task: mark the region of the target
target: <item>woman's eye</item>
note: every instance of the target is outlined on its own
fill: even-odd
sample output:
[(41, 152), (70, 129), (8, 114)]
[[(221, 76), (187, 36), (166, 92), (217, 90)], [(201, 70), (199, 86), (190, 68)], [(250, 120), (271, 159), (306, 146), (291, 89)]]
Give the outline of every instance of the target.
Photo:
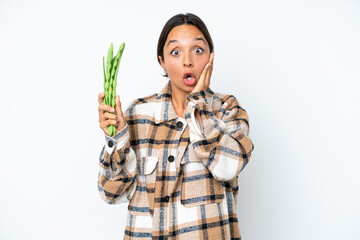
[(197, 53), (202, 53), (203, 51), (203, 49), (201, 48), (196, 48), (195, 51)]
[(179, 51), (177, 50), (173, 50), (172, 52), (171, 50), (171, 55), (178, 55), (179, 53)]

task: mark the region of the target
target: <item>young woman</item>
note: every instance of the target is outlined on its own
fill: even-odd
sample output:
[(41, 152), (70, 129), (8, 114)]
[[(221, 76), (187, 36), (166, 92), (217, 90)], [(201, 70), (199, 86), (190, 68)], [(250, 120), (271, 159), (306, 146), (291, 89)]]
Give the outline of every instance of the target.
[[(203, 21), (194, 14), (178, 14), (167, 21), (160, 35), (157, 52), (159, 62), (169, 80), (165, 86), (159, 93), (137, 99), (123, 113), (118, 95), (115, 110), (103, 103), (104, 93), (98, 94), (100, 127), (105, 133), (106, 141), (100, 155), (100, 168), (98, 182), (98, 187), (101, 197), (109, 204), (129, 202), (124, 239), (241, 239), (236, 212), (236, 199), (238, 192), (238, 175), (248, 162), (254, 145), (248, 136), (249, 128), (247, 113), (239, 104), (234, 96), (214, 92), (209, 88), (213, 65), (214, 49), (211, 37)], [(116, 125), (116, 135), (112, 137), (108, 136), (107, 126), (111, 124)], [(104, 112), (112, 112), (116, 111), (116, 115)]]

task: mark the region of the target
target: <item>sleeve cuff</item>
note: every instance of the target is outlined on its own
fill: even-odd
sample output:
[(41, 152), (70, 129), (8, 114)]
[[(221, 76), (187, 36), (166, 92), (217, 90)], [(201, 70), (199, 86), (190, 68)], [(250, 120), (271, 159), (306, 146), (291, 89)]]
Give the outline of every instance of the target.
[(118, 132), (115, 136), (111, 137), (107, 135), (105, 135), (105, 150), (110, 154), (113, 152), (115, 148), (118, 149), (120, 149), (125, 146), (126, 142), (129, 140), (129, 136), (128, 125), (126, 124), (124, 128)]
[(214, 93), (209, 87), (206, 91), (202, 91), (204, 90), (197, 92), (188, 94), (187, 96), (187, 100), (188, 102), (192, 102), (196, 105), (198, 103), (202, 102), (206, 104), (212, 105), (212, 102)]
[(196, 107), (194, 103), (193, 102), (189, 102), (189, 104), (187, 105), (185, 117), (189, 126), (189, 132), (190, 138), (193, 142), (194, 140), (196, 141), (200, 140), (203, 138), (202, 131), (199, 124), (197, 118), (196, 120), (195, 113)]
[[(213, 97), (214, 93), (209, 89), (206, 91), (202, 91), (190, 94), (187, 97), (187, 102), (185, 116), (187, 121), (189, 125), (189, 129), (190, 137), (191, 141), (197, 141), (207, 139), (215, 136), (223, 132), (226, 125), (222, 120), (217, 118), (214, 114), (212, 110)], [(200, 112), (201, 124), (201, 128), (195, 114), (196, 108)]]

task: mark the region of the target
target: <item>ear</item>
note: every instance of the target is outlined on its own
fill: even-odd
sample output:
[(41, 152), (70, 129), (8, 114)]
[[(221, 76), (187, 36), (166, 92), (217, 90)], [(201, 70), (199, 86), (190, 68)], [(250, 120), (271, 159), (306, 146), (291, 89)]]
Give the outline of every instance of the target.
[(161, 66), (164, 70), (166, 72), (167, 71), (165, 63), (160, 55), (159, 57), (158, 55), (158, 58), (160, 62)]

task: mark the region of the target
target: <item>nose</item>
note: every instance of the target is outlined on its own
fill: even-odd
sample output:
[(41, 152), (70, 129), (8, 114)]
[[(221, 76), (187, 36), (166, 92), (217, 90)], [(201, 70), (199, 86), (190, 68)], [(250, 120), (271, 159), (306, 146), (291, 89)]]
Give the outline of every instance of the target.
[(191, 54), (187, 53), (189, 54), (184, 54), (183, 65), (185, 67), (192, 67), (193, 65), (193, 60)]

